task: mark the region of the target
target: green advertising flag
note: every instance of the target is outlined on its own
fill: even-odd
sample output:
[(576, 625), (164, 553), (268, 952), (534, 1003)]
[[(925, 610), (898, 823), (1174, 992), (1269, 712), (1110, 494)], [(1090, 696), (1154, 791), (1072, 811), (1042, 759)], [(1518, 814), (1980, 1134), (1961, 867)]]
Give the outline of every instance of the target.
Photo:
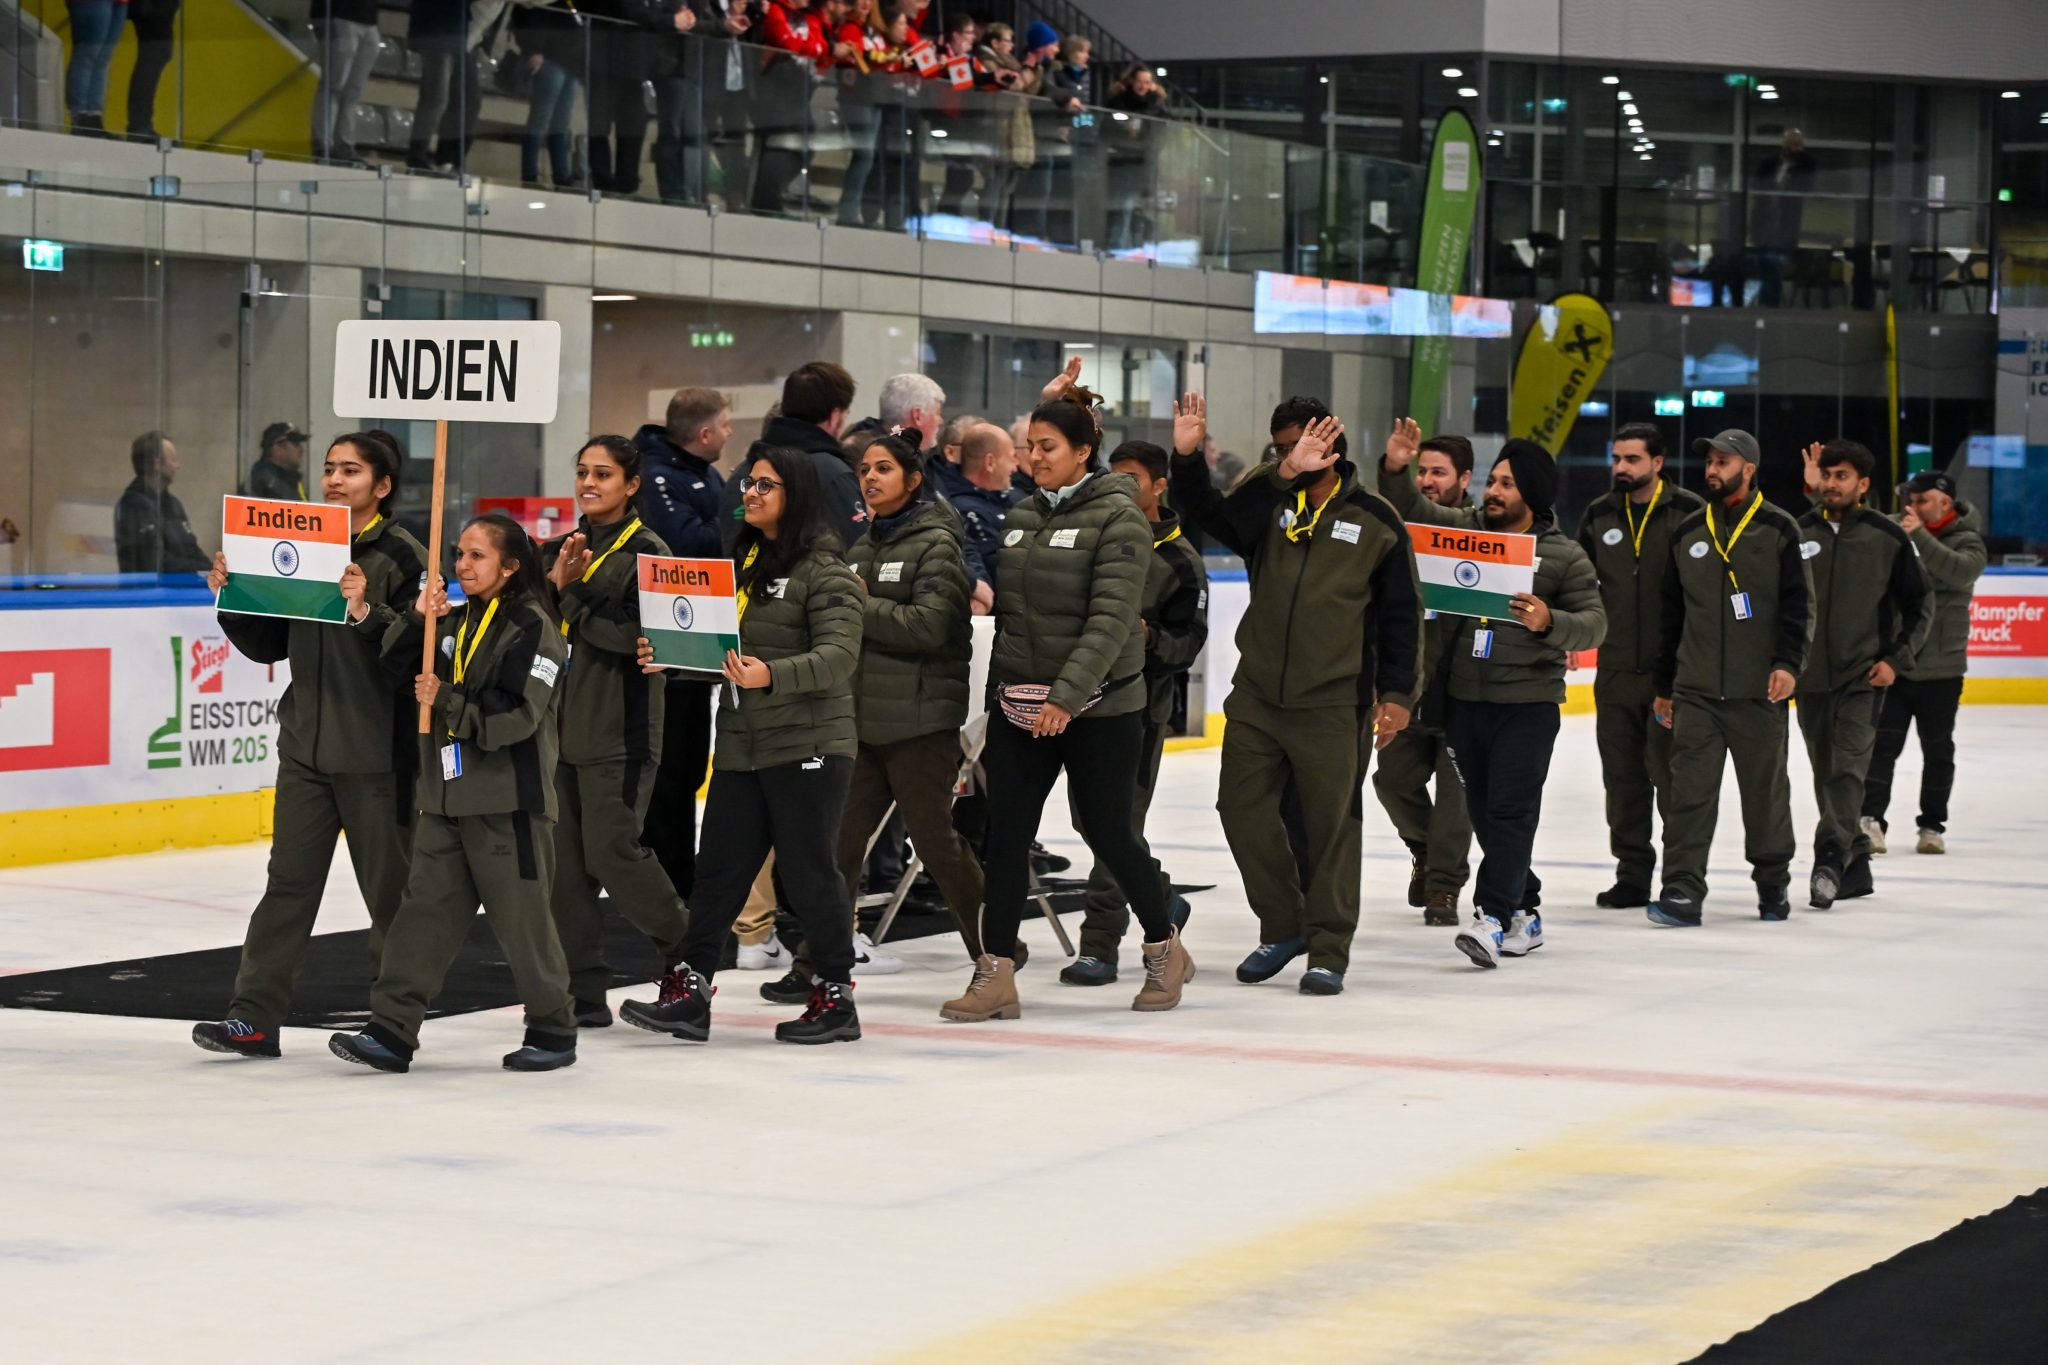
[[(1463, 112), (1450, 109), (1439, 118), (1429, 168), (1417, 256), (1416, 288), (1438, 294), (1456, 294), (1463, 290), (1473, 220), (1481, 181), (1480, 151), (1474, 126)], [(1434, 434), (1451, 357), (1451, 337), (1427, 336), (1413, 339), (1408, 413), (1421, 425), (1424, 437)]]

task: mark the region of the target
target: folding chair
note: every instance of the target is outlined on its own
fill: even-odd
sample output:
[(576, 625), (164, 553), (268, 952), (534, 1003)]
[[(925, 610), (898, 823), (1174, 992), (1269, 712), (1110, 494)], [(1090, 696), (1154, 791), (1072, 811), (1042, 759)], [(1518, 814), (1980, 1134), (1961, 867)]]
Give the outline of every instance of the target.
[[(872, 939), (877, 944), (883, 943), (923, 866), (921, 854), (912, 843), (913, 854), (894, 889), (860, 896), (856, 900), (857, 910), (886, 906)], [(959, 733), (964, 756), (956, 780), (956, 789), (970, 781), (986, 791), (986, 779), (978, 761), (986, 740), (989, 717), (985, 714), (971, 718)], [(1033, 867), (1029, 872), (1028, 898), (1036, 901), (1068, 958), (1076, 955), (1076, 948), (1050, 902), (1050, 896)], [(897, 807), (893, 802), (883, 814), (864, 849), (863, 863), (887, 826)]]

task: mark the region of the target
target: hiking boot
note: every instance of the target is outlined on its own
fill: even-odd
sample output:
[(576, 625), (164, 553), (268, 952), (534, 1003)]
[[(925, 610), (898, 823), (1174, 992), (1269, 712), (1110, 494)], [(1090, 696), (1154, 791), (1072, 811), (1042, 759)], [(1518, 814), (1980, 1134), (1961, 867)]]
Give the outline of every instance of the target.
[(765, 1002), (783, 1005), (800, 1005), (808, 1002), (812, 989), (812, 980), (806, 972), (792, 968), (780, 978), (763, 984), (759, 987), (759, 994)]
[(602, 1028), (611, 1026), (615, 1020), (613, 1014), (606, 1000), (574, 1000), (574, 1016), (578, 1028)]
[(711, 1015), (711, 998), (716, 990), (686, 964), (678, 964), (658, 979), (659, 993), (656, 1002), (625, 1001), (619, 1009), (619, 1017), (628, 1023), (648, 1031), (665, 1033), (685, 1041), (707, 1041)]
[(1151, 1012), (1170, 1010), (1180, 1003), (1184, 986), (1194, 978), (1196, 969), (1176, 929), (1165, 942), (1142, 944), (1145, 982), (1134, 999), (1132, 1007), (1134, 1011)]
[(1021, 1017), (1021, 1005), (1016, 991), (1013, 961), (984, 954), (976, 960), (969, 987), (963, 995), (944, 1004), (940, 1011), (941, 1019), (958, 1022), (984, 1022), (994, 1019), (1014, 1020)]
[(814, 987), (803, 1015), (796, 1020), (778, 1024), (774, 1031), (776, 1041), (807, 1045), (860, 1040), (862, 1033), (853, 1000), (854, 987), (851, 983), (819, 982)]
[(1425, 857), (1420, 854), (1413, 854), (1411, 861), (1411, 875), (1408, 883), (1407, 898), (1410, 908), (1423, 908), (1427, 904), (1426, 877), (1427, 871)]
[(410, 1058), (387, 1046), (366, 1032), (354, 1033), (336, 1033), (330, 1036), (329, 1045), (330, 1051), (341, 1059), (389, 1073), (404, 1073), (409, 1071)]
[(1862, 816), (1859, 822), (1859, 830), (1867, 841), (1871, 853), (1875, 855), (1884, 855), (1888, 851), (1885, 826), (1874, 816)]
[[(1920, 854), (1935, 855), (1945, 854), (1946, 850), (1944, 831), (1927, 828), (1923, 828), (1918, 831), (1916, 847), (1916, 852)], [(1882, 851), (1873, 845), (1873, 852)]]
[(1450, 927), (1460, 923), (1459, 902), (1459, 891), (1436, 891), (1428, 893), (1422, 921), (1427, 927)]
[(1237, 981), (1247, 984), (1257, 984), (1271, 979), (1285, 969), (1289, 963), (1306, 951), (1305, 938), (1292, 938), (1274, 943), (1263, 943), (1244, 959), (1236, 970)]
[(1118, 965), (1112, 960), (1084, 954), (1062, 969), (1058, 977), (1061, 983), (1078, 986), (1099, 986), (1113, 983), (1118, 977)]
[(520, 1048), (502, 1058), (502, 1067), (509, 1071), (532, 1072), (551, 1071), (573, 1065), (576, 1060), (576, 1041), (573, 1035), (565, 1039), (559, 1035), (543, 1034), (530, 1029), (526, 1033)]
[(1618, 883), (1607, 890), (1596, 894), (1595, 905), (1600, 908), (1645, 908), (1652, 902), (1648, 888)]
[(246, 1057), (278, 1058), (281, 1054), (275, 1031), (260, 1029), (244, 1020), (230, 1019), (218, 1022), (201, 1022), (194, 1025), (191, 1036), (196, 1045), (208, 1051)]

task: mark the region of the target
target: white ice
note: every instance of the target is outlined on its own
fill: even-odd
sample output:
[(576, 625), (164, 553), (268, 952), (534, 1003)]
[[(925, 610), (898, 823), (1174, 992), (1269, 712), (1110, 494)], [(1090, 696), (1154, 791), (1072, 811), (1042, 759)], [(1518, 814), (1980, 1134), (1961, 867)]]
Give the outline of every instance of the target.
[[(1109, 989), (1061, 988), (1050, 931), (1033, 924), (1020, 1023), (944, 1026), (935, 1009), (967, 976), (947, 941), (904, 944), (910, 971), (861, 983), (865, 1041), (813, 1051), (774, 1045), (756, 974), (723, 974), (712, 1043), (697, 1049), (622, 1027), (587, 1036), (573, 1070), (527, 1077), (497, 1067), (520, 1031), (516, 1011), (430, 1021), (414, 1072), (392, 1077), (342, 1065), (312, 1031), (288, 1031), (281, 1062), (236, 1061), (195, 1051), (179, 1023), (7, 1010), (0, 1023), (0, 1362), (1116, 1361), (1665, 1361), (1681, 1359), (1902, 1248), (2048, 1182), (2048, 970), (2038, 935), (2048, 709), (1968, 707), (1960, 721), (1961, 776), (1946, 858), (1896, 851), (1878, 861), (1876, 897), (1769, 925), (1755, 919), (1741, 865), (1732, 780), (1725, 795), (1707, 927), (1684, 932), (1590, 905), (1610, 879), (1590, 715), (1566, 718), (1538, 847), (1550, 942), (1534, 957), (1482, 974), (1404, 904), (1405, 856), (1376, 806), (1367, 808), (1366, 913), (1345, 995), (1333, 1000), (1235, 984), (1231, 968), (1257, 937), (1214, 817), (1215, 752), (1170, 755), (1151, 831), (1177, 879), (1205, 883), (1187, 939), (1202, 971), (1177, 1013), (1132, 1014), (1133, 972)], [(261, 885), (265, 849), (248, 846), (0, 872), (0, 970), (19, 972), (235, 943)], [(338, 857), (324, 930), (357, 927), (363, 911)], [(1814, 807), (1794, 734), (1795, 817), (1806, 839)], [(1908, 750), (1893, 827), (1910, 825), (1919, 764)]]

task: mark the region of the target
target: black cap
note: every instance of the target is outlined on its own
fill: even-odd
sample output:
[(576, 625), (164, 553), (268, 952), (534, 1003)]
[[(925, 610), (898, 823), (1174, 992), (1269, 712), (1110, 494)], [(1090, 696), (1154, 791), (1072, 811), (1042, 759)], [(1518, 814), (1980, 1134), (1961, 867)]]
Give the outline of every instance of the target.
[(1909, 494), (1922, 494), (1930, 492), (1940, 492), (1953, 499), (1958, 495), (1955, 482), (1946, 472), (1933, 470), (1927, 470), (1916, 475), (1906, 483), (1904, 491)]
[(1692, 444), (1692, 450), (1695, 457), (1704, 459), (1711, 451), (1719, 451), (1736, 454), (1749, 464), (1761, 464), (1760, 448), (1754, 436), (1739, 429), (1727, 429), (1710, 438), (1698, 438)]
[(262, 435), (260, 450), (265, 454), (279, 444), (288, 443), (304, 445), (310, 440), (305, 433), (296, 429), (291, 423), (279, 421), (266, 426)]

